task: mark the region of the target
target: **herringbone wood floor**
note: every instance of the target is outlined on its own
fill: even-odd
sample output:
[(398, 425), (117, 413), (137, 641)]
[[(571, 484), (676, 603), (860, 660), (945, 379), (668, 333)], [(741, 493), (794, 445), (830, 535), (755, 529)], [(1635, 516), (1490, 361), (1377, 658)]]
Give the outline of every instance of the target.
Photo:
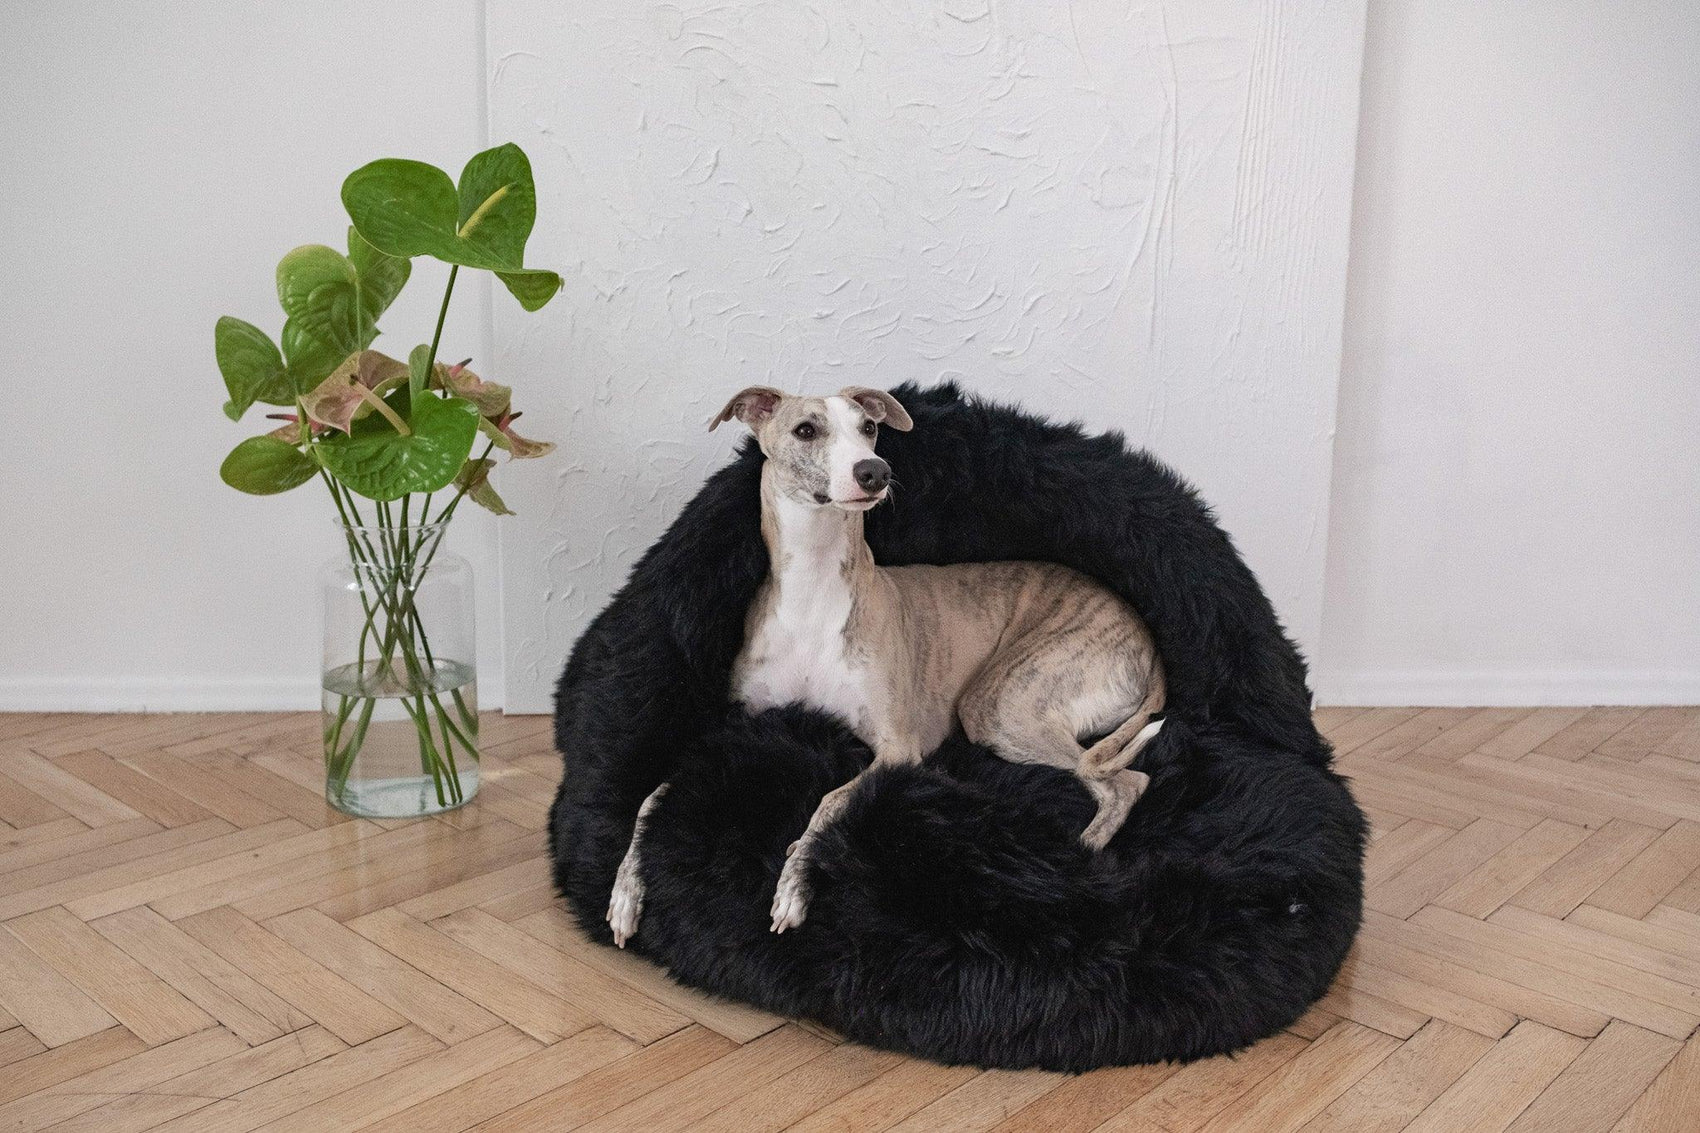
[(1065, 1076), (938, 1067), (843, 1043), (822, 1029), (687, 993), (638, 958), (586, 943), (550, 894), (541, 830), (558, 769), (544, 717), (487, 719), (486, 786), (474, 807), (418, 823), (350, 820), (323, 805), (311, 716), (0, 716), (0, 1129), (392, 1129), (809, 1129), (1520, 1130), (1700, 1130), (1700, 709), (1378, 709), (1320, 713), (1374, 826), (1364, 933), (1336, 988), (1301, 1022), (1236, 1058)]

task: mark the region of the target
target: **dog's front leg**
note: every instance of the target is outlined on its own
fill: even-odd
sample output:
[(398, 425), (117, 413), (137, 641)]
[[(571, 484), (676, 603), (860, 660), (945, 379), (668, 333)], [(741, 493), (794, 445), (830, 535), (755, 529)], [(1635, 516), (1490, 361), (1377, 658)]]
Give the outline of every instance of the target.
[(820, 832), (840, 815), (863, 776), (881, 766), (919, 763), (921, 756), (915, 741), (905, 738), (876, 742), (874, 762), (852, 779), (823, 796), (802, 835), (790, 846), (778, 883), (772, 907), (772, 932), (779, 933), (803, 924), (811, 894), (807, 879), (808, 865)]
[(609, 923), (615, 944), (622, 949), (636, 932), (643, 908), (644, 888), (641, 876), (641, 841), (651, 814), (669, 788), (670, 782), (662, 782), (641, 804), (634, 823), (632, 838), (617, 871), (605, 920)]
[(772, 917), (771, 930), (777, 934), (801, 925), (805, 918), (811, 893), (807, 881), (808, 862), (820, 832), (842, 812), (862, 775), (858, 776), (829, 792), (822, 798), (802, 835), (791, 846), (779, 878), (771, 911)]

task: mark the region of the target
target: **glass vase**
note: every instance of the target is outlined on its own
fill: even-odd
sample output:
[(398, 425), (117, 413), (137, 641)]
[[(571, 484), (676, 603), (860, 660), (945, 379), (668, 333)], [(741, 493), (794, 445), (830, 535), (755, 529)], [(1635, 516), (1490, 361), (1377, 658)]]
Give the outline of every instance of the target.
[(396, 818), (433, 814), (466, 804), (479, 790), (479, 769), (474, 596), (470, 563), (441, 547), (446, 522), (422, 526), (339, 526), (347, 546), (345, 556), (326, 565), (322, 573), (323, 619), (322, 720), (328, 802), (343, 812), (364, 817)]

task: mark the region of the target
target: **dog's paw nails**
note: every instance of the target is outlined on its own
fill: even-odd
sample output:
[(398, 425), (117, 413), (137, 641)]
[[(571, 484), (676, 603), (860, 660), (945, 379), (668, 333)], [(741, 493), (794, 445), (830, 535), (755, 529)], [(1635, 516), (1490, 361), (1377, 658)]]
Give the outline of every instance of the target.
[(635, 934), (642, 911), (642, 892), (624, 887), (616, 887), (611, 896), (609, 908), (605, 918), (610, 927), (615, 945), (623, 949), (628, 941)]
[(800, 874), (801, 870), (788, 869), (781, 873), (771, 910), (771, 932), (782, 933), (787, 929), (800, 926), (805, 921), (809, 894)]
[(788, 859), (794, 856), (801, 844), (801, 838), (789, 844), (785, 852), (786, 859)]

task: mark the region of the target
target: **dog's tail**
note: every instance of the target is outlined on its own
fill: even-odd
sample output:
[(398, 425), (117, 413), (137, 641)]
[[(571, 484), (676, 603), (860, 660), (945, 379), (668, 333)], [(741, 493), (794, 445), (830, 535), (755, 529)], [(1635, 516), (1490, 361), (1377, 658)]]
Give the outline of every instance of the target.
[(1103, 779), (1129, 767), (1147, 743), (1156, 737), (1163, 727), (1164, 720), (1152, 718), (1162, 711), (1164, 704), (1164, 687), (1160, 676), (1154, 678), (1137, 710), (1123, 723), (1107, 736), (1095, 743), (1084, 752), (1081, 764), (1081, 773), (1090, 778)]

